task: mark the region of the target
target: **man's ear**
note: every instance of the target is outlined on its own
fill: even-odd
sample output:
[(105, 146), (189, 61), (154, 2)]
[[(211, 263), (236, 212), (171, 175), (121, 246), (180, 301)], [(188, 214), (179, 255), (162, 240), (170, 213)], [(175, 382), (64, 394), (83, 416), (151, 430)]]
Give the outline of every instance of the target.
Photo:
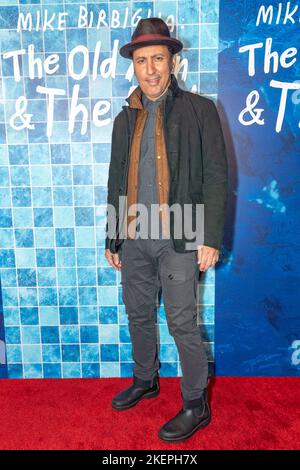
[(172, 61), (172, 70), (171, 68), (172, 72), (174, 72), (175, 68), (176, 61), (174, 56), (173, 58)]

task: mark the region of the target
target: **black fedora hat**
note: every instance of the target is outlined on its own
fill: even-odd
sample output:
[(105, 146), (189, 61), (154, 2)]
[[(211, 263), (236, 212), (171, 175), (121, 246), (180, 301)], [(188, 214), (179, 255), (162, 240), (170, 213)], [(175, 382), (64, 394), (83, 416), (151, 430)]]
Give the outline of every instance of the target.
[(152, 45), (163, 45), (170, 46), (173, 54), (179, 52), (183, 47), (182, 42), (176, 39), (171, 37), (168, 26), (161, 18), (155, 17), (150, 17), (152, 18), (140, 19), (133, 34), (132, 33), (131, 41), (120, 48), (119, 51), (120, 55), (128, 59), (132, 59), (132, 53), (136, 48)]

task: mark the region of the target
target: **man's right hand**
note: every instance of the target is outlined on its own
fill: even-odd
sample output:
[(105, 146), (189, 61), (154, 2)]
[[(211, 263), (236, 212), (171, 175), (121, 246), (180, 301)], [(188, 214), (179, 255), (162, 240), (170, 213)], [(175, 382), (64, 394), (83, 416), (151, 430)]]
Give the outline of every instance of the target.
[(119, 271), (121, 270), (121, 266), (122, 266), (119, 255), (118, 253), (113, 253), (108, 249), (106, 249), (105, 252), (105, 256), (107, 260), (111, 266)]

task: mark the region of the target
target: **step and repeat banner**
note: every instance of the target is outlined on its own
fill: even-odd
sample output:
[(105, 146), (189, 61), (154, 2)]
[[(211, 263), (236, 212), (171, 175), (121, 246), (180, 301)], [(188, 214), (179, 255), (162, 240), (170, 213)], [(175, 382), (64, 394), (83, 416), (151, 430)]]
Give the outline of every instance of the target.
[(299, 34), (300, 9), (298, 2), (220, 0), (219, 98), (230, 159), (230, 197), (224, 242), (226, 259), (218, 271), (216, 279), (216, 310), (215, 351), (216, 371), (217, 375), (272, 375), (292, 376), (300, 374), (300, 318), (299, 311), (300, 251), (299, 247), (300, 231), (299, 207), (300, 201), (300, 79)]
[[(177, 55), (175, 73), (181, 87), (217, 100), (228, 151), (230, 182), (229, 198), (221, 265), (201, 276), (199, 284), (199, 326), (208, 355), (211, 375), (300, 375), (299, 273), (300, 269), (299, 231), (300, 117), (299, 30), (300, 10), (298, 2), (213, 0), (158, 1), (154, 2), (33, 0), (0, 0), (1, 79), (0, 92), (0, 372), (2, 377), (20, 378), (43, 377), (126, 377), (132, 375), (131, 345), (120, 283), (120, 274), (109, 266), (104, 256), (104, 238), (108, 171), (113, 120), (125, 103), (125, 99), (137, 84), (131, 62), (118, 54), (118, 49), (130, 39), (140, 17), (160, 16), (169, 24), (171, 34), (184, 42), (184, 49)], [(176, 346), (168, 331), (162, 299), (158, 309), (161, 376), (179, 376), (181, 372)]]
[[(104, 255), (107, 185), (113, 119), (126, 103), (125, 99), (138, 83), (135, 79), (132, 62), (119, 56), (118, 49), (129, 41), (139, 19), (154, 16), (162, 17), (169, 26), (171, 35), (180, 39), (185, 47), (177, 56), (175, 74), (181, 87), (194, 92), (201, 92), (212, 99), (217, 99), (219, 4), (209, 0), (165, 1), (149, 2), (54, 0), (0, 0), (1, 79), (0, 126), (0, 270), (2, 310), (0, 316), (0, 368), (2, 377), (18, 378), (81, 377), (128, 377), (132, 375), (131, 347), (126, 312), (123, 304), (119, 273), (109, 266)], [(214, 315), (215, 271), (211, 270), (199, 281), (199, 322), (212, 374), (214, 362)], [(162, 299), (158, 309), (161, 370), (161, 376), (179, 376), (181, 372), (176, 346), (168, 331)]]

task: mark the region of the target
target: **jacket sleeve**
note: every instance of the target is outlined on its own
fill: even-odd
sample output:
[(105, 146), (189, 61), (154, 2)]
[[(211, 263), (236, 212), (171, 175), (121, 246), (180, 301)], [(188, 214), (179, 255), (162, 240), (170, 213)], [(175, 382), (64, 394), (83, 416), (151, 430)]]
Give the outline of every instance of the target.
[[(120, 182), (123, 175), (123, 166), (127, 144), (124, 111), (122, 111), (115, 117), (114, 121), (111, 139), (111, 154), (108, 177), (108, 183), (107, 204), (112, 205), (115, 209), (117, 218), (116, 222), (118, 221), (119, 209), (119, 196)], [(116, 238), (109, 238), (108, 233), (108, 210), (106, 213), (106, 231), (105, 248), (110, 250), (111, 252), (115, 253), (117, 252), (116, 245)], [(117, 225), (115, 229), (117, 232)]]
[(223, 133), (219, 116), (215, 103), (211, 99), (205, 98), (205, 106), (201, 106), (202, 110), (201, 123), (202, 156), (203, 166), (203, 191), (204, 213), (204, 245), (210, 246), (219, 249), (221, 248), (223, 236), (224, 228), (226, 207), (228, 198), (228, 163)]

